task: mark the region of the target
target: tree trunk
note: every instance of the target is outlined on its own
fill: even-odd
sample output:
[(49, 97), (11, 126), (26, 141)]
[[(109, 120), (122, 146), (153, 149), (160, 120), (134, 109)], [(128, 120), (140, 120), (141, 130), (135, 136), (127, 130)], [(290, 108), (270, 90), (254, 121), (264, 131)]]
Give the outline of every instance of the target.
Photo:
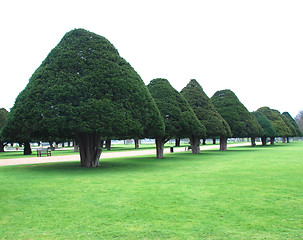
[(285, 137), (282, 138), (282, 143), (283, 143), (287, 142), (285, 141)]
[(207, 139), (203, 138), (203, 143), (201, 144), (206, 145), (206, 140)]
[(163, 152), (164, 154), (164, 149), (165, 139), (159, 138), (154, 140), (156, 141), (156, 152), (157, 158), (163, 159), (164, 157)]
[(135, 138), (134, 141), (135, 145), (135, 149), (139, 149), (139, 139)]
[(109, 139), (107, 140), (106, 141), (106, 148), (109, 152), (111, 149), (111, 140)]
[(92, 168), (100, 166), (99, 159), (102, 151), (101, 146), (101, 140), (99, 135), (95, 134), (79, 134), (78, 137), (80, 150), (81, 166), (82, 167), (88, 168), (92, 167)]
[(267, 137), (261, 137), (262, 145), (262, 146), (266, 146), (267, 144)]
[(49, 142), (51, 151), (55, 151), (55, 147), (53, 146), (53, 142), (51, 141)]
[(254, 147), (256, 146), (256, 141), (255, 137), (251, 137), (251, 146)]
[(0, 152), (4, 152), (4, 150), (5, 144), (4, 143), (0, 141)]
[(271, 145), (274, 145), (275, 137), (271, 137), (270, 139)]
[(190, 144), (192, 149), (192, 153), (195, 154), (199, 154), (200, 152), (200, 138), (198, 137), (191, 137), (190, 140)]
[(179, 147), (180, 145), (181, 138), (180, 140), (180, 138), (176, 138), (175, 141), (175, 147)]
[(290, 140), (288, 136), (287, 139), (287, 143), (290, 143)]
[(216, 144), (216, 139), (214, 138), (213, 140), (213, 144)]
[(24, 142), (24, 155), (31, 155), (32, 153), (31, 146), (30, 148), (30, 143), (28, 142)]
[(227, 137), (220, 137), (220, 151), (227, 151)]

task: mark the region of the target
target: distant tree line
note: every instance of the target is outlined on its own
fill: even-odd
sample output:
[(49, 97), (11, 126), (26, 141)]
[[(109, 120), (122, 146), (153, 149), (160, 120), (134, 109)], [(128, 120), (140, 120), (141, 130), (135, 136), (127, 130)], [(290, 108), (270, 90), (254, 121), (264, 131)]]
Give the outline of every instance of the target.
[[(18, 142), (24, 145), (24, 154), (31, 154), (30, 142), (42, 140), (52, 142), (61, 139), (72, 139), (79, 144), (82, 167), (96, 167), (100, 166), (99, 160), (104, 142), (110, 147), (110, 139), (135, 139), (138, 146), (138, 140), (144, 138), (155, 138), (158, 159), (163, 157), (164, 144), (171, 139), (189, 138), (192, 152), (196, 154), (200, 153), (200, 139), (204, 142), (207, 138), (220, 139), (220, 150), (227, 151), (227, 139), (231, 137), (248, 137), (252, 139), (252, 146), (255, 146), (255, 138), (260, 137), (264, 146), (270, 138), (273, 145), (275, 137), (282, 137), (289, 142), (289, 137), (302, 136), (302, 132), (290, 114), (286, 112), (282, 114), (276, 110), (265, 107), (259, 108), (256, 112), (250, 113), (231, 90), (223, 90), (216, 92), (210, 99), (205, 93), (197, 81), (193, 79), (179, 92), (172, 87), (168, 80), (161, 78), (154, 79), (146, 86), (141, 78), (128, 62), (121, 57), (116, 49), (108, 40), (103, 37), (83, 29), (76, 29), (67, 33), (32, 75), (27, 85), (17, 98), (9, 113), (4, 109), (0, 109), (0, 151), (4, 151), (5, 144), (12, 142)], [(298, 123), (302, 120), (300, 116)]]

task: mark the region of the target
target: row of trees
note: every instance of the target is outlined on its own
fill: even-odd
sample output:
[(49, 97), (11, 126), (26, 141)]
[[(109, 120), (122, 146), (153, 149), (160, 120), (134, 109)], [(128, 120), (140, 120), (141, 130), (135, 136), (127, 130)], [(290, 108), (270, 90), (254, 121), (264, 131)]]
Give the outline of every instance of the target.
[(40, 140), (49, 141), (56, 139), (75, 139), (80, 145), (81, 167), (99, 167), (102, 140), (117, 139), (129, 139), (152, 138), (156, 139), (157, 157), (163, 158), (164, 143), (173, 138), (189, 138), (193, 153), (200, 153), (200, 139), (220, 137), (220, 150), (227, 150), (227, 137), (259, 137), (266, 138), (298, 136), (302, 134), (296, 123), (288, 113), (281, 114), (277, 111), (264, 107), (253, 114), (249, 112), (232, 91), (228, 90), (218, 91), (210, 98), (205, 94), (202, 88), (196, 80), (191, 80), (185, 88), (180, 92), (174, 89), (166, 79), (154, 79), (146, 86), (140, 77), (127, 61), (123, 59), (111, 43), (103, 37), (82, 29), (77, 29), (67, 33), (33, 74), (24, 90), (19, 94), (12, 109), (6, 118), (5, 124), (1, 131), (2, 141), (11, 142), (23, 142), (26, 149), (30, 141)]

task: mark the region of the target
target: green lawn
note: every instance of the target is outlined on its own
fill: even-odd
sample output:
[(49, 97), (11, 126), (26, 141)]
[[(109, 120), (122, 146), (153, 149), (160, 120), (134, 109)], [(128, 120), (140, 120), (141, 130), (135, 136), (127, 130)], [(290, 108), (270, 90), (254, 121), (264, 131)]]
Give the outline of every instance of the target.
[(303, 142), (293, 142), (289, 144), (278, 144), (272, 147), (235, 147), (226, 152), (214, 150), (203, 151), (199, 156), (187, 152), (167, 154), (165, 159), (159, 160), (153, 156), (109, 159), (102, 160), (100, 169), (83, 169), (79, 167), (79, 162), (40, 164), (0, 167), (0, 239), (303, 239)]

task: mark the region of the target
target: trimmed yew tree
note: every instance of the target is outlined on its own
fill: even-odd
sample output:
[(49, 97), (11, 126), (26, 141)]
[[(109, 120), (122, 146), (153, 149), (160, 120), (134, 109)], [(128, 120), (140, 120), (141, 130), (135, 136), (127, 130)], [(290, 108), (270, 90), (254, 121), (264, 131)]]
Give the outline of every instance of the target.
[[(230, 90), (222, 90), (218, 91), (212, 96), (211, 101), (219, 113), (226, 121), (230, 127), (232, 133), (232, 137), (250, 137), (254, 138), (263, 134), (262, 128), (261, 127), (255, 118), (246, 108), (239, 100), (235, 94)], [(227, 150), (227, 137), (220, 137), (220, 141), (224, 147), (220, 148), (220, 150)]]
[[(187, 85), (186, 87), (181, 90), (182, 96), (187, 100), (191, 107), (194, 111), (197, 117), (206, 128), (206, 138), (226, 137), (225, 138), (231, 137), (231, 131), (229, 125), (217, 111), (209, 98), (203, 90), (199, 83), (193, 78)], [(224, 148), (221, 145), (220, 148)]]
[(205, 134), (205, 128), (197, 118), (194, 112), (191, 108), (189, 104), (181, 94), (171, 86), (171, 84), (165, 79), (158, 78), (153, 80), (148, 84), (148, 88), (158, 107), (165, 124), (165, 133), (160, 137), (156, 138), (157, 158), (164, 158), (163, 154), (164, 144), (172, 138), (182, 138), (186, 137), (190, 138), (190, 141), (193, 153), (200, 153), (200, 137), (203, 137)]
[(0, 152), (4, 152), (4, 148), (6, 144), (4, 143), (6, 142), (4, 138), (3, 138), (1, 133), (4, 126), (5, 125), (8, 113), (8, 111), (4, 108), (0, 108)]
[[(268, 107), (262, 107), (257, 110), (257, 111), (262, 112), (271, 122), (277, 132), (277, 137), (285, 137), (291, 135), (291, 131), (287, 125), (285, 123), (281, 116), (281, 114), (278, 110), (272, 109), (271, 109)], [(271, 137), (271, 143), (273, 146), (275, 137)]]
[(287, 140), (288, 144), (289, 142), (289, 137), (298, 137), (302, 136), (302, 133), (298, 126), (296, 122), (288, 112), (283, 112), (282, 115), (282, 117), (284, 121), (291, 131), (292, 132), (291, 136), (286, 136)]
[[(101, 150), (101, 139), (146, 137), (153, 138), (163, 135), (164, 124), (159, 111), (154, 101), (141, 78), (126, 60), (121, 57), (116, 49), (106, 38), (80, 28), (68, 32), (51, 52), (32, 76), (22, 94), (22, 101), (17, 100), (12, 110), (14, 116), (19, 118), (25, 127), (22, 133), (32, 139), (43, 139), (57, 137), (75, 139), (79, 142), (82, 167), (98, 167)], [(14, 125), (14, 119), (10, 122)]]
[(258, 111), (251, 112), (255, 117), (262, 128), (263, 130), (263, 135), (261, 136), (262, 146), (266, 146), (267, 142), (267, 138), (269, 137), (270, 138), (275, 137), (278, 135), (274, 127), (271, 122), (263, 113)]

